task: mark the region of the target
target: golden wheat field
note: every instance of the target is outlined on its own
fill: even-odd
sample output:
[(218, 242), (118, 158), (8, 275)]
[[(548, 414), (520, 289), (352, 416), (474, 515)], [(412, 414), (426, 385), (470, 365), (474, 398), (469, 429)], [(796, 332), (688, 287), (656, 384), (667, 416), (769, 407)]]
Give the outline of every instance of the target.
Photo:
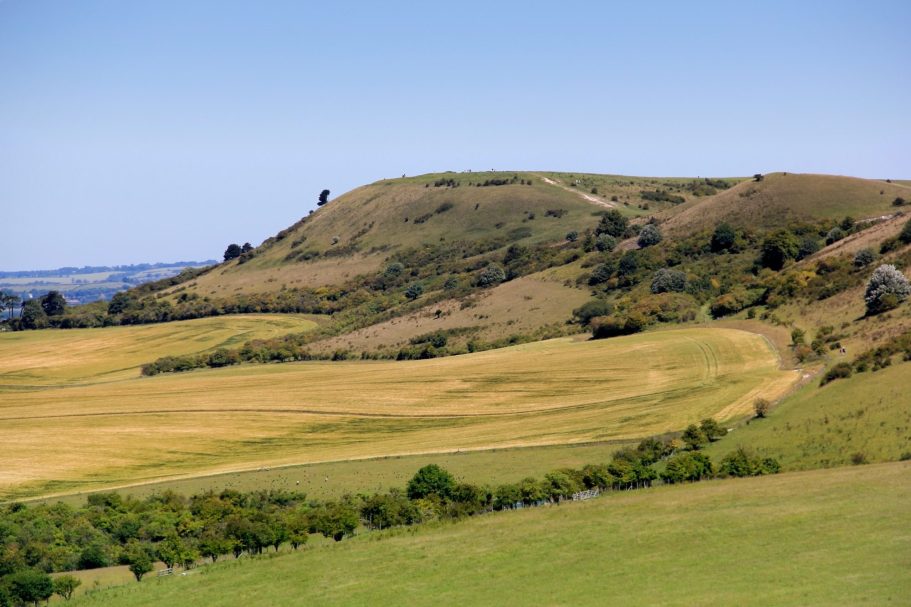
[[(35, 332), (16, 335), (17, 341), (0, 339), (0, 372), (18, 368), (14, 381), (6, 381), (0, 405), (0, 436), (5, 462), (0, 474), (0, 498), (28, 497), (133, 484), (146, 481), (285, 464), (343, 460), (390, 455), (628, 439), (680, 429), (709, 415), (728, 420), (748, 413), (755, 397), (778, 398), (797, 380), (797, 372), (780, 370), (777, 354), (761, 335), (733, 329), (691, 328), (656, 332), (602, 341), (566, 338), (454, 357), (420, 361), (313, 362), (242, 366), (169, 375), (115, 379), (103, 370), (127, 365), (103, 357), (90, 369), (80, 355), (60, 362), (53, 373), (68, 377), (75, 385), (38, 387), (16, 364), (8, 348), (27, 348), (29, 338), (41, 342), (47, 337)], [(31, 386), (14, 389), (16, 380)]]

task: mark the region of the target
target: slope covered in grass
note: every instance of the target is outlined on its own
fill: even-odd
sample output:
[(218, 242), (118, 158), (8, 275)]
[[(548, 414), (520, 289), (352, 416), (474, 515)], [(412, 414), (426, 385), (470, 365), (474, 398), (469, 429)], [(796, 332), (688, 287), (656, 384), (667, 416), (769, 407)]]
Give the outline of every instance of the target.
[(87, 596), (73, 604), (121, 607), (168, 604), (191, 606), (269, 604), (296, 605), (473, 605), (512, 604), (520, 597), (523, 605), (812, 605), (903, 604), (911, 592), (911, 579), (907, 575), (911, 550), (911, 462), (712, 482), (609, 495), (589, 502), (489, 515), (454, 524), (388, 532), (383, 540), (372, 534), (275, 558), (233, 561), (168, 579), (151, 579)]
[[(25, 391), (9, 394), (0, 405), (0, 439), (9, 449), (8, 467), (0, 473), (0, 491), (7, 498), (128, 484), (177, 476), (285, 464), (350, 459), (388, 455), (639, 438), (679, 429), (706, 417), (732, 418), (744, 415), (755, 397), (776, 398), (790, 387), (797, 374), (779, 370), (777, 354), (760, 335), (729, 329), (680, 329), (592, 342), (566, 338), (453, 357), (414, 361), (315, 362), (275, 365), (249, 365), (92, 385)], [(58, 458), (58, 450), (65, 450), (71, 457)]]
[(873, 373), (869, 372), (833, 382), (820, 388), (815, 380), (781, 403), (766, 419), (754, 420), (707, 449), (708, 454), (719, 457), (737, 446), (742, 446), (779, 460), (784, 469), (808, 469), (847, 465), (854, 463), (896, 461), (904, 454), (911, 456), (911, 394), (908, 380), (911, 375), (911, 363), (895, 363), (895, 365)]
[[(244, 263), (234, 260), (194, 280), (186, 291), (193, 293), (230, 295), (240, 292), (276, 291), (283, 286), (316, 286), (341, 283), (360, 274), (375, 271), (391, 254), (420, 246), (465, 241), (477, 243), (490, 242), (495, 249), (512, 242), (531, 243), (562, 240), (568, 231), (592, 228), (598, 221), (592, 214), (599, 208), (570, 192), (544, 183), (531, 173), (448, 173), (382, 181), (358, 188), (337, 198), (258, 247), (256, 256)], [(506, 180), (506, 185), (476, 186), (489, 180)], [(450, 180), (459, 186), (433, 185)]]
[(908, 197), (908, 189), (899, 185), (858, 178), (826, 175), (785, 173), (774, 173), (766, 176), (761, 182), (745, 181), (730, 189), (711, 197), (695, 201), (663, 213), (665, 231), (682, 236), (703, 229), (712, 229), (718, 223), (727, 222), (735, 226), (753, 229), (783, 227), (799, 222), (823, 219), (840, 219), (846, 216), (862, 219), (881, 216), (895, 212), (892, 203), (897, 196)]

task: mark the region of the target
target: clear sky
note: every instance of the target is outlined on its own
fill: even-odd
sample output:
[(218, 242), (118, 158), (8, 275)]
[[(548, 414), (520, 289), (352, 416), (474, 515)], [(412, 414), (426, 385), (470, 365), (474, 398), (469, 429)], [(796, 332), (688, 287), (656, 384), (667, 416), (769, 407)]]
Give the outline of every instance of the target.
[(911, 179), (911, 1), (829, 2), (405, 2), (0, 0), (0, 270), (219, 258), (228, 242), (259, 242), (307, 214), (323, 187), (337, 194), (383, 177), (461, 169), (538, 169), (669, 176), (728, 176), (780, 170)]

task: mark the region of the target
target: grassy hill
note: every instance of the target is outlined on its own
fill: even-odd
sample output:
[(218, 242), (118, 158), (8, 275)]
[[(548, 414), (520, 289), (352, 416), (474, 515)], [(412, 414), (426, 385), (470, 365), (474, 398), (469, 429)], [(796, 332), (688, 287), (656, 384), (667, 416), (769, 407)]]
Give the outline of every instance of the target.
[(907, 504), (911, 496), (911, 462), (669, 487), (610, 495), (587, 502), (488, 515), (460, 523), (368, 534), (334, 545), (321, 545), (293, 554), (225, 562), (183, 576), (135, 582), (82, 597), (73, 604), (124, 607), (159, 604), (201, 605), (246, 605), (251, 602), (292, 605), (354, 605), (509, 604), (521, 595), (523, 604), (630, 605), (817, 605), (902, 604), (911, 592), (907, 573), (911, 520)]
[[(339, 197), (258, 247), (256, 256), (244, 263), (232, 261), (197, 279), (187, 291), (208, 294), (277, 290), (284, 286), (317, 286), (340, 283), (357, 275), (377, 270), (385, 259), (397, 251), (444, 242), (489, 242), (496, 248), (511, 242), (531, 243), (562, 240), (566, 232), (593, 227), (597, 220), (592, 214), (598, 208), (570, 192), (545, 184), (532, 173), (445, 173), (382, 181), (358, 188)], [(507, 181), (504, 185), (476, 186), (492, 180)], [(433, 184), (450, 181), (458, 186)]]
[(822, 219), (840, 219), (846, 216), (863, 219), (894, 213), (896, 209), (892, 204), (896, 197), (908, 199), (909, 189), (899, 184), (841, 176), (786, 173), (774, 173), (765, 176), (761, 182), (750, 180), (742, 182), (730, 189), (711, 197), (691, 202), (663, 213), (666, 231), (677, 234), (685, 234), (712, 227), (723, 221), (739, 227), (758, 228), (786, 227), (790, 224)]
[[(9, 469), (0, 474), (0, 495), (6, 499), (264, 466), (406, 454), (630, 439), (677, 431), (710, 415), (726, 421), (747, 415), (756, 396), (777, 399), (796, 381), (796, 373), (779, 370), (777, 354), (760, 335), (731, 329), (681, 329), (595, 342), (566, 338), (459, 356), (425, 361), (335, 362), (244, 366), (75, 386), (9, 391), (0, 407), (0, 441), (12, 447)], [(57, 456), (61, 448), (71, 455), (64, 460)]]

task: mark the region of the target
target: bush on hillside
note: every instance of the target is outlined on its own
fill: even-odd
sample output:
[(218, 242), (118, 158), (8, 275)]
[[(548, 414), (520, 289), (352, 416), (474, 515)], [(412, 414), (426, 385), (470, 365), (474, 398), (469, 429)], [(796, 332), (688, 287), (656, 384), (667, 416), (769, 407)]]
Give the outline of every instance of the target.
[(595, 231), (596, 236), (606, 234), (615, 238), (621, 238), (625, 236), (629, 224), (627, 218), (623, 216), (620, 212), (615, 209), (610, 209), (604, 213)]
[(800, 244), (792, 233), (787, 230), (778, 230), (767, 237), (763, 242), (761, 250), (760, 262), (762, 266), (776, 271), (781, 270), (787, 261), (795, 259), (799, 252)]
[(682, 292), (686, 290), (687, 282), (687, 278), (684, 272), (677, 270), (663, 268), (657, 271), (651, 283), (651, 292), (655, 294), (669, 292)]
[(869, 248), (865, 248), (856, 253), (853, 259), (853, 265), (857, 268), (862, 268), (867, 266), (874, 262), (876, 258), (875, 252)]
[(726, 223), (721, 223), (715, 229), (710, 241), (710, 248), (712, 252), (717, 253), (724, 251), (733, 251), (736, 247), (737, 234), (733, 227)]
[(723, 458), (719, 468), (719, 475), (723, 477), (742, 477), (757, 476), (769, 474), (777, 474), (780, 470), (780, 465), (778, 461), (773, 458), (762, 458), (753, 454), (744, 448), (741, 447)]
[(846, 235), (844, 230), (840, 227), (836, 226), (829, 231), (826, 235), (825, 241), (827, 245), (830, 245), (845, 238)]
[(611, 252), (616, 246), (617, 242), (615, 238), (609, 234), (604, 233), (597, 236), (595, 240), (595, 248), (600, 252)]
[(637, 242), (639, 246), (643, 248), (656, 245), (662, 241), (663, 237), (659, 227), (653, 224), (647, 224), (642, 229), (639, 234)]
[(837, 379), (841, 379), (851, 377), (853, 369), (851, 364), (847, 362), (840, 362), (828, 370), (821, 379), (820, 384), (822, 386)]
[(908, 280), (893, 264), (882, 264), (874, 271), (867, 285), (865, 293), (865, 300), (868, 314), (876, 314), (896, 307), (911, 295), (911, 284)]
[(821, 248), (816, 238), (809, 236), (802, 238), (799, 247), (797, 257), (798, 260), (804, 259), (818, 252)]
[(594, 318), (608, 316), (613, 313), (613, 305), (602, 299), (593, 299), (573, 311), (574, 316), (582, 326), (588, 326)]
[(492, 263), (482, 270), (478, 276), (477, 281), (477, 285), (481, 287), (492, 287), (497, 285), (506, 280), (506, 274), (503, 268), (497, 264)]

